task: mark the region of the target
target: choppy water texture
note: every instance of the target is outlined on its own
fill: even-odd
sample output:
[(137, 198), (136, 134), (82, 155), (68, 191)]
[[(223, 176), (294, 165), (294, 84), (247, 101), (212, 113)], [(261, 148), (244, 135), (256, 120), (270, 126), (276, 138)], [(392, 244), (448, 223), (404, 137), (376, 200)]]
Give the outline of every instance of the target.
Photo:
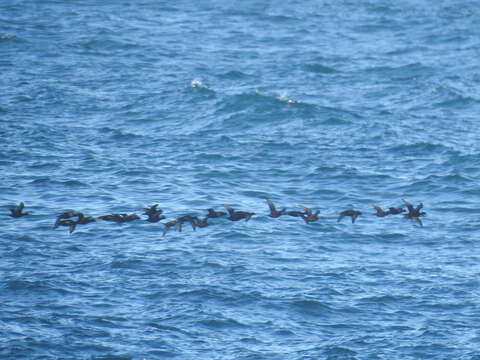
[[(480, 47), (479, 32), (480, 4), (476, 1), (214, 1), (85, 1), (81, 2), (4, 0), (0, 4), (0, 315), (0, 358), (10, 359), (480, 359), (480, 245), (480, 129)], [(79, 226), (71, 236), (65, 227), (52, 229), (57, 214), (73, 209), (95, 217), (113, 212), (141, 214), (141, 208), (158, 202), (169, 220), (185, 214), (203, 215), (209, 206), (221, 211), (223, 204), (257, 213), (248, 223), (216, 219), (209, 228), (169, 232), (162, 238), (163, 225), (142, 220), (121, 225), (105, 222)], [(385, 207), (402, 205), (402, 199), (424, 204), (423, 227), (401, 216), (375, 217), (370, 201)], [(310, 225), (295, 217), (268, 218), (267, 197), (280, 207), (298, 211), (301, 204), (321, 211), (322, 219)], [(31, 215), (16, 220), (7, 216), (9, 208), (23, 200)], [(338, 213), (351, 207), (363, 212), (354, 225), (347, 219), (337, 224)]]

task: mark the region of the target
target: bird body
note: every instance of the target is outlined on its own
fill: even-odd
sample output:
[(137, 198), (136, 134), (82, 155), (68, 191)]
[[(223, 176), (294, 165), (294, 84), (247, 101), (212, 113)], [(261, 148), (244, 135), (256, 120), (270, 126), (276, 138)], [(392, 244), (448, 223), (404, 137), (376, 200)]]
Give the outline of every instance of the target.
[(311, 209), (308, 208), (304, 206), (300, 205), (301, 208), (305, 211), (305, 215), (303, 216), (302, 217), (306, 223), (313, 222), (319, 219), (318, 213), (319, 215), (320, 211), (318, 210), (314, 213), (312, 213)]
[(224, 206), (228, 211), (230, 216), (226, 218), (232, 221), (238, 221), (243, 219), (247, 222), (255, 213), (246, 212), (242, 211), (235, 211), (234, 209), (227, 205), (224, 205)]
[(351, 216), (352, 220), (352, 223), (356, 223), (355, 222), (358, 216), (362, 214), (360, 211), (352, 210), (346, 210), (342, 212), (339, 215), (337, 222), (339, 222), (346, 216)]
[(370, 204), (375, 208), (376, 212), (375, 216), (376, 215), (378, 217), (382, 217), (386, 216), (390, 214), (389, 211), (385, 211), (380, 207), (377, 205), (373, 203)]
[(286, 210), (284, 207), (282, 210), (278, 211), (272, 201), (268, 199), (266, 199), (268, 205), (270, 210), (270, 214), (268, 216), (272, 217), (273, 218), (277, 218), (284, 214)]
[(11, 208), (9, 209), (11, 213), (8, 215), (11, 216), (13, 218), (17, 218), (28, 215), (30, 214), (27, 212), (22, 212), (24, 208), (24, 203), (22, 202), (15, 208)]

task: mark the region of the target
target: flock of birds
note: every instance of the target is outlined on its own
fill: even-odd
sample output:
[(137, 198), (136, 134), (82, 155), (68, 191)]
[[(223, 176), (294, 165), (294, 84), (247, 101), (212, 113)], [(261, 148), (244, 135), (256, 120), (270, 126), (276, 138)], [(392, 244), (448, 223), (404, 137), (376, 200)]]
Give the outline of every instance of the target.
[[(247, 221), (256, 213), (243, 211), (237, 211), (228, 205), (224, 205), (228, 213), (221, 211), (216, 211), (212, 208), (207, 209), (208, 212), (205, 217), (201, 218), (197, 216), (185, 215), (173, 220), (164, 223), (163, 236), (167, 233), (169, 229), (173, 227), (178, 231), (182, 231), (182, 225), (187, 222), (191, 224), (193, 231), (197, 228), (202, 228), (210, 225), (207, 219), (225, 217), (229, 220), (234, 221), (238, 221), (244, 219)], [(94, 218), (77, 211), (69, 211), (58, 215), (54, 225), (54, 229), (60, 226), (68, 227), (70, 233), (73, 233), (77, 225), (83, 225), (94, 222), (103, 221), (109, 221), (117, 223), (123, 223), (142, 219), (136, 214), (117, 214), (115, 213)], [(300, 206), (304, 211), (288, 211), (284, 208), (278, 211), (271, 200), (267, 199), (266, 200), (270, 210), (269, 217), (276, 218), (283, 216), (301, 217), (306, 223), (314, 222), (320, 219), (320, 210), (314, 212), (309, 208), (304, 206)], [(421, 211), (423, 204), (421, 203), (415, 207), (408, 201), (402, 200), (408, 211), (403, 217), (414, 220), (423, 226), (420, 217), (425, 216), (425, 212)], [(159, 203), (147, 208), (143, 208), (143, 214), (148, 216), (147, 221), (153, 223), (166, 219), (162, 210), (158, 208)], [(375, 208), (377, 217), (384, 217), (388, 215), (395, 215), (403, 213), (407, 211), (402, 207), (390, 207), (388, 211), (383, 210), (380, 206), (370, 203)], [(340, 212), (337, 222), (339, 222), (345, 217), (350, 217), (353, 224), (362, 212), (351, 209)], [(22, 201), (17, 207), (11, 208), (9, 216), (13, 218), (19, 218), (30, 214), (23, 211), (25, 205)]]

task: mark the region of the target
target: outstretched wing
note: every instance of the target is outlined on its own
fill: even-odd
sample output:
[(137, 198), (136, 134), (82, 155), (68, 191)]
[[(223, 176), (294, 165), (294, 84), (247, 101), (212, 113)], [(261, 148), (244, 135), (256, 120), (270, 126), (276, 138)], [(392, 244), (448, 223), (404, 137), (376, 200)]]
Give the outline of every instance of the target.
[(308, 208), (304, 206), (300, 205), (300, 209), (301, 208), (305, 211), (308, 216), (311, 216), (312, 214), (312, 213), (311, 209)]
[(403, 202), (407, 207), (409, 211), (409, 213), (412, 213), (414, 211), (413, 206), (412, 204), (407, 201), (403, 199), (402, 200)]
[(268, 199), (266, 199), (268, 205), (270, 209), (271, 213), (275, 213), (276, 211), (276, 209), (272, 201)]
[(423, 207), (423, 203), (420, 203), (415, 209), (415, 214), (418, 216), (420, 213), (420, 211)]
[(352, 216), (352, 222), (353, 224), (356, 220), (359, 214), (358, 213), (354, 213)]

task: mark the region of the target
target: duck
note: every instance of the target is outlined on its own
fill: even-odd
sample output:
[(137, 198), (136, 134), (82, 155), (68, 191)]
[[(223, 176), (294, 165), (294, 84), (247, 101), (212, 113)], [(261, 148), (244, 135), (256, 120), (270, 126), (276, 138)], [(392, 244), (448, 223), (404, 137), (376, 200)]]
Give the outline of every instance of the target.
[(400, 207), (398, 208), (393, 207), (389, 207), (389, 211), (388, 212), (393, 215), (400, 214), (401, 214), (401, 213), (406, 211), (405, 209)]
[(70, 234), (73, 233), (76, 227), (77, 223), (77, 221), (67, 219), (65, 220), (60, 220), (56, 222), (55, 227), (62, 226), (68, 226), (69, 228), (69, 232)]
[(54, 228), (56, 228), (59, 226), (65, 226), (67, 225), (61, 224), (61, 222), (63, 219), (69, 219), (73, 217), (79, 217), (80, 215), (83, 216), (83, 214), (76, 211), (67, 211), (69, 212), (65, 212), (57, 216), (57, 217), (56, 221), (54, 225)]
[(268, 216), (273, 218), (277, 218), (284, 214), (286, 210), (285, 208), (279, 211), (276, 210), (275, 206), (271, 200), (267, 199), (266, 200), (270, 210), (270, 214)]
[(11, 216), (13, 218), (19, 218), (23, 216), (29, 215), (29, 213), (27, 212), (22, 212), (24, 208), (24, 202), (20, 202), (20, 204), (15, 208), (11, 208), (9, 209), (11, 213), (8, 215)]
[(346, 216), (351, 216), (352, 220), (352, 223), (354, 223), (358, 216), (362, 214), (362, 212), (354, 210), (346, 210), (342, 212), (339, 215), (337, 222), (339, 222)]
[(226, 218), (232, 221), (238, 221), (242, 219), (245, 219), (246, 223), (254, 214), (255, 216), (255, 213), (246, 212), (242, 211), (235, 211), (234, 209), (227, 205), (224, 205), (224, 206), (228, 211), (230, 216)]
[(148, 222), (155, 223), (166, 218), (165, 216), (158, 214), (149, 214), (147, 219), (145, 220)]
[(197, 224), (196, 222), (196, 218), (189, 215), (186, 215), (181, 217), (176, 220), (178, 226), (177, 229), (180, 233), (181, 232), (183, 223), (188, 222), (191, 224), (193, 230), (195, 231), (196, 229)]
[(403, 203), (407, 206), (408, 212), (409, 210), (408, 214), (405, 214), (404, 217), (410, 219), (417, 221), (422, 227), (424, 225), (423, 224), (420, 218), (421, 216), (425, 216), (427, 214), (424, 212), (419, 211), (423, 208), (423, 203), (420, 203), (415, 209), (414, 207), (411, 203), (403, 199), (402, 198)]
[(208, 216), (203, 219), (201, 219), (198, 217), (193, 218), (196, 220), (196, 226), (200, 228), (202, 228), (206, 227), (210, 225), (207, 221), (208, 221)]
[(300, 205), (300, 206), (305, 212), (304, 216), (302, 216), (302, 217), (306, 223), (314, 222), (315, 221), (319, 219), (318, 213), (319, 215), (320, 211), (318, 210), (314, 213), (312, 213), (312, 210), (307, 207)]
[(95, 222), (98, 221), (98, 218), (95, 219), (91, 217), (85, 217), (83, 213), (82, 212), (74, 211), (69, 211), (61, 214), (57, 216), (57, 219), (55, 223), (54, 228), (55, 228), (61, 225), (60, 222), (64, 219), (70, 219), (73, 217), (77, 217), (76, 225), (77, 224), (87, 224), (91, 222)]
[(125, 214), (127, 213), (119, 214), (114, 214), (116, 213), (108, 215), (101, 216), (97, 218), (98, 220), (111, 221), (118, 223), (121, 223), (128, 222), (140, 219), (140, 217), (136, 214), (135, 213), (131, 214)]
[(389, 211), (385, 211), (379, 206), (373, 203), (370, 204), (375, 208), (376, 212), (375, 216), (376, 215), (378, 217), (384, 217), (390, 214), (390, 212)]
[(145, 215), (150, 215), (154, 216), (155, 215), (159, 215), (163, 213), (163, 210), (159, 209), (158, 211), (157, 208), (159, 204), (155, 204), (148, 208), (142, 208), (144, 216)]
[(212, 208), (205, 209), (208, 211), (208, 214), (205, 216), (208, 218), (216, 218), (221, 217), (225, 215), (226, 215), (226, 213), (221, 211), (216, 211)]
[(178, 220), (172, 220), (166, 223), (165, 224), (165, 225), (162, 237), (163, 236), (165, 236), (165, 235), (172, 226), (176, 226), (174, 227), (178, 230), (176, 231), (181, 231), (181, 224), (176, 221)]

